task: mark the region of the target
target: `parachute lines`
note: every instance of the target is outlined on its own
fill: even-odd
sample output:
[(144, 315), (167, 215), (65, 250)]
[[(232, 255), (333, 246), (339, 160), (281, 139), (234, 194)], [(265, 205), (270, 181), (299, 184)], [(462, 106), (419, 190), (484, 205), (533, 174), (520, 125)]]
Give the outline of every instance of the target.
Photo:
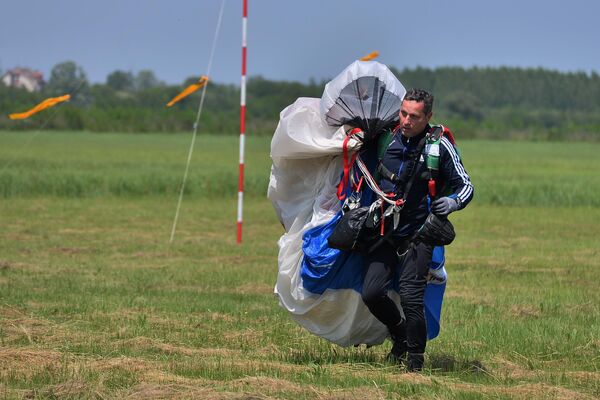
[[(179, 197), (173, 222), (169, 243), (173, 243), (182, 200), (192, 156), (200, 118), (208, 84), (204, 84), (196, 118), (193, 128), (193, 133), (192, 138), (188, 152), (187, 162), (180, 190)], [(210, 75), (216, 44), (220, 28), (225, 4), (225, 0), (222, 0), (221, 7), (219, 13), (209, 59), (206, 76), (210, 76)]]

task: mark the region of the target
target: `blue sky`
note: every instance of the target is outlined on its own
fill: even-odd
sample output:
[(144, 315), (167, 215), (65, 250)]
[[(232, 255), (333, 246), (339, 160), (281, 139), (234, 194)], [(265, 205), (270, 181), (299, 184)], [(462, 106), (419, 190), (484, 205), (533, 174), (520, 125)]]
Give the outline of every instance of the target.
[[(399, 68), (421, 66), (502, 66), (541, 67), (566, 71), (600, 71), (600, 23), (600, 2), (577, 0), (566, 1), (550, 0), (540, 1), (520, 0), (485, 1), (466, 0), (440, 1), (346, 0), (249, 0), (248, 43), (248, 75), (261, 75), (270, 79), (307, 81), (311, 78), (319, 80), (333, 77), (352, 61), (374, 50), (380, 51), (379, 61)], [(134, 71), (151, 68), (161, 80), (171, 83), (181, 83), (188, 76), (205, 74), (221, 0), (53, 0), (30, 0), (26, 2), (4, 1), (0, 26), (0, 68), (4, 70), (19, 65), (41, 70), (47, 77), (54, 64), (71, 59), (83, 67), (92, 82), (103, 82), (108, 74), (117, 69)], [(239, 83), (241, 49), (241, 0), (227, 0), (211, 74), (215, 82)]]

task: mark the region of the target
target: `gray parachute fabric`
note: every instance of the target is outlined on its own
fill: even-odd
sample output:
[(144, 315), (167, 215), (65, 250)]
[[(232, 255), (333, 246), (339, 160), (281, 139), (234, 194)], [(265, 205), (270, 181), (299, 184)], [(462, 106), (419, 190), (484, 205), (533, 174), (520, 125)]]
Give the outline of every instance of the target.
[(400, 106), (406, 90), (389, 69), (381, 64), (373, 61), (368, 62), (356, 61), (348, 67), (339, 75), (326, 85), (321, 101), (321, 111), (329, 125), (336, 126), (348, 125), (360, 128), (367, 133), (373, 135), (393, 126), (397, 123)]

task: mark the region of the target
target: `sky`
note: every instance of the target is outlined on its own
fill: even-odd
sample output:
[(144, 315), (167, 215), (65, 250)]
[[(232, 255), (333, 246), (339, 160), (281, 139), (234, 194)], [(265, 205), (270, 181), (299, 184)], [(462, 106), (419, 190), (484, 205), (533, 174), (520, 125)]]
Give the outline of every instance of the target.
[[(248, 0), (248, 75), (276, 80), (319, 81), (332, 78), (354, 60), (376, 50), (380, 52), (378, 61), (397, 68), (456, 66), (469, 67), (539, 67), (563, 71), (600, 71), (600, 27), (597, 17), (600, 13), (600, 2), (587, 0), (504, 0), (500, 1), (470, 0), (361, 0)], [(182, 83), (188, 77), (206, 74), (222, 0), (30, 0), (24, 2), (2, 1), (0, 29), (0, 70), (21, 66), (38, 70), (48, 77), (53, 66), (64, 61), (74, 61), (84, 69), (91, 82), (104, 83), (107, 75), (116, 70), (136, 72), (143, 69), (153, 70), (158, 78), (170, 84)], [(239, 84), (241, 68), (241, 32), (242, 0), (226, 0), (210, 75), (214, 82)]]

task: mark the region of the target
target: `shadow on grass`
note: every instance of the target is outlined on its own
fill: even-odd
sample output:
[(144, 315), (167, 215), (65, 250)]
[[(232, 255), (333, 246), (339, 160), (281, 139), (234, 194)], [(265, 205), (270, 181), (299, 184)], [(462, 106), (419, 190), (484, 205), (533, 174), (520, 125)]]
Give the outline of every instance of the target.
[(443, 372), (463, 372), (475, 374), (486, 374), (488, 371), (480, 360), (460, 360), (450, 354), (431, 354), (429, 358), (429, 364), (431, 369)]

